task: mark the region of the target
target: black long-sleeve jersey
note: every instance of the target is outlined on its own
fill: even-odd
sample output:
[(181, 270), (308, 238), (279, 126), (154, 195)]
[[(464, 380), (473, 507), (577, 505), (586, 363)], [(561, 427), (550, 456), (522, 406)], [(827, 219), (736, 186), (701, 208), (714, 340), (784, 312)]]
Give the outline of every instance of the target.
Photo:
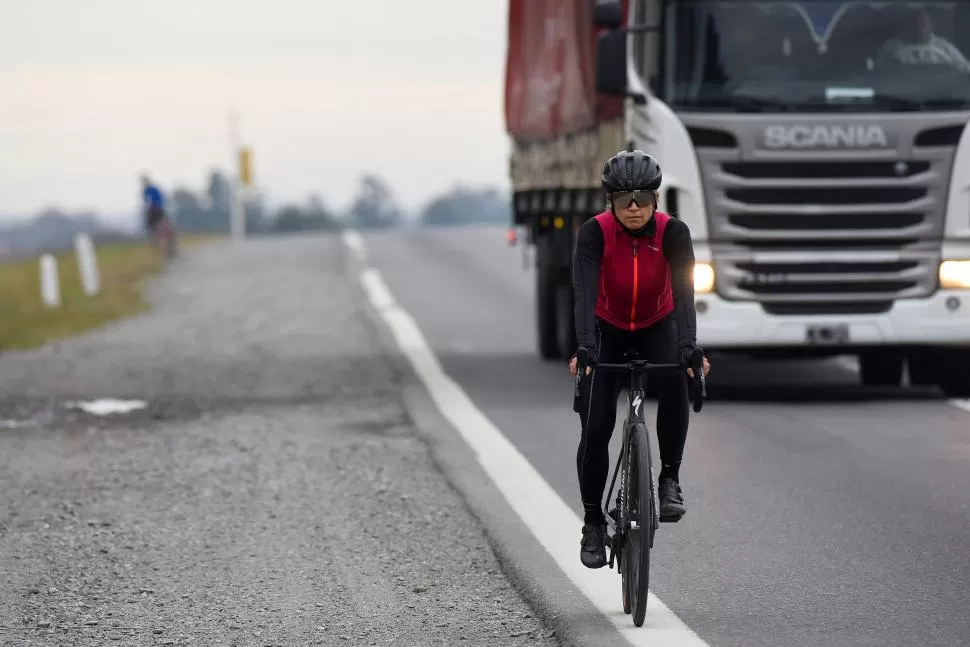
[[(682, 221), (672, 218), (666, 224), (662, 244), (662, 252), (668, 263), (671, 271), (671, 286), (674, 302), (673, 316), (677, 326), (679, 348), (690, 347), (696, 345), (696, 312), (694, 304), (693, 266), (695, 261), (690, 230)], [(576, 312), (577, 344), (591, 347), (595, 345), (595, 310), (600, 288), (600, 276), (604, 250), (603, 230), (595, 218), (591, 218), (579, 228), (574, 261), (574, 287), (576, 291)], [(629, 233), (636, 238), (653, 237), (656, 233), (657, 223), (656, 218), (652, 218), (641, 230)]]

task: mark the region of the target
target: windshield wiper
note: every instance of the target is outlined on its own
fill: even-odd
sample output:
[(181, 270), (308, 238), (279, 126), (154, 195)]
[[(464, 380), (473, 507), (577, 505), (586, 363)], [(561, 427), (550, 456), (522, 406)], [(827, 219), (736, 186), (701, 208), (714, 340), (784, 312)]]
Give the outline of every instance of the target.
[(970, 100), (964, 98), (950, 97), (941, 97), (925, 99), (917, 99), (893, 94), (879, 93), (872, 98), (871, 103), (887, 105), (897, 110), (914, 111), (938, 109), (970, 109)]
[(731, 111), (760, 113), (769, 111), (774, 112), (780, 111), (787, 112), (793, 110), (793, 103), (773, 98), (747, 95), (728, 95), (718, 98), (694, 100), (690, 107), (709, 109), (716, 108), (730, 109)]

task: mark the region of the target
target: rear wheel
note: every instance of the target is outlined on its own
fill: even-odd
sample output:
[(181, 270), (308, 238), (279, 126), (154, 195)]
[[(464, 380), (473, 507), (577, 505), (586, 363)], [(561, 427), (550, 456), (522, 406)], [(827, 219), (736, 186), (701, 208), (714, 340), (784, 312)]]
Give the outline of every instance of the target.
[(539, 355), (546, 360), (561, 359), (561, 355), (558, 320), (556, 279), (555, 273), (546, 261), (545, 263), (540, 250), (536, 272), (536, 330)]
[(636, 423), (631, 430), (630, 437), (626, 495), (624, 505), (628, 527), (624, 551), (625, 572), (627, 580), (634, 624), (638, 627), (644, 625), (649, 587), (650, 551), (656, 513), (652, 488), (652, 468), (649, 455), (649, 442), (645, 426), (641, 423)]
[(863, 386), (901, 386), (905, 359), (904, 353), (891, 349), (881, 350), (864, 352), (859, 355), (860, 376)]
[(939, 385), (945, 396), (951, 398), (970, 398), (970, 348), (945, 348), (940, 349), (937, 366)]

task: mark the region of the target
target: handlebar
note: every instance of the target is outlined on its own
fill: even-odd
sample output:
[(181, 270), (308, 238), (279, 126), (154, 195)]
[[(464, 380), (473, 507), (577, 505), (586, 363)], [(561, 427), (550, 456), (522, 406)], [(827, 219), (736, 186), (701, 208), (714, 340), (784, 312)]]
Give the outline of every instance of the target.
[(609, 371), (625, 371), (637, 373), (648, 372), (652, 370), (666, 370), (683, 368), (683, 365), (679, 363), (655, 364), (644, 360), (632, 360), (625, 363), (614, 364), (608, 363), (597, 363), (595, 369), (605, 369)]
[[(690, 381), (698, 387), (694, 397), (693, 408), (695, 414), (703, 409), (703, 400), (707, 397), (706, 384), (706, 377), (703, 370), (704, 353), (702, 349), (696, 347), (691, 355), (689, 364), (685, 366), (680, 363), (654, 363), (644, 360), (633, 360), (623, 363), (598, 363), (594, 366), (594, 370), (603, 369), (607, 371), (630, 372), (636, 374), (659, 370), (667, 370), (691, 368), (695, 376)], [(577, 373), (575, 377), (575, 396), (579, 397), (580, 379), (585, 373), (585, 367), (581, 361), (577, 367)]]

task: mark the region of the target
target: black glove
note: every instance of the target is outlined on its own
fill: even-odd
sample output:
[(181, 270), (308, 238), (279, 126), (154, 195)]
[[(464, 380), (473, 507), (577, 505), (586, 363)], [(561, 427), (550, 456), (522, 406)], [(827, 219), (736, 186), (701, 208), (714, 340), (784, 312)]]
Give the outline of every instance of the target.
[(697, 346), (686, 346), (680, 348), (680, 353), (681, 361), (684, 366), (693, 370), (694, 376), (688, 380), (688, 398), (693, 404), (693, 408), (695, 412), (699, 412), (703, 406), (703, 399), (707, 397), (706, 388), (706, 379), (704, 373), (704, 352), (702, 348)]
[(577, 375), (585, 375), (585, 367), (593, 368), (597, 365), (598, 357), (598, 349), (594, 346), (579, 345), (576, 353), (577, 361)]
[(577, 372), (575, 377), (574, 394), (574, 410), (578, 411), (580, 392), (580, 381), (585, 375), (585, 371), (587, 367), (594, 368), (597, 362), (598, 352), (595, 347), (580, 345), (577, 350), (574, 356), (577, 360)]
[(679, 352), (681, 363), (687, 368), (695, 368), (703, 366), (704, 351), (701, 347), (693, 345), (689, 346), (681, 346)]

